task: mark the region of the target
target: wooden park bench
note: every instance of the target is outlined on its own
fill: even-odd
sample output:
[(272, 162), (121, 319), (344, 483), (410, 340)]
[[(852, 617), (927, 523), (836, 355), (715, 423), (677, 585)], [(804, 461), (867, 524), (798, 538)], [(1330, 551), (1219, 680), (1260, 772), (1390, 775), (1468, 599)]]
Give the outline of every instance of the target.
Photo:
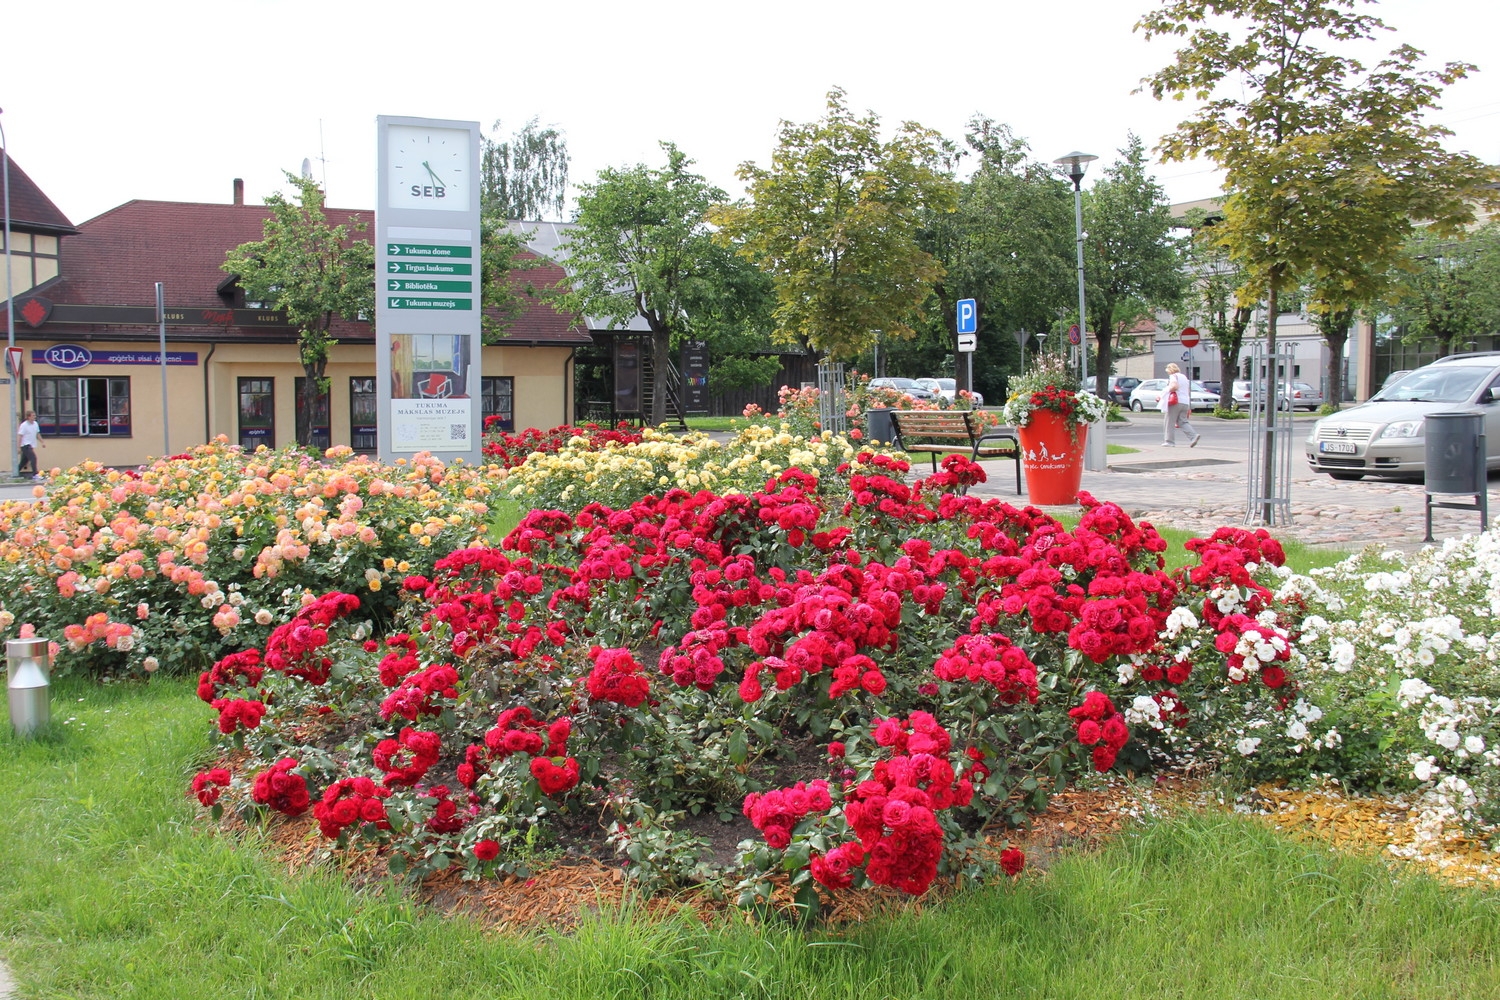
[(975, 410), (935, 410), (893, 411), (888, 415), (892, 418), (894, 434), (900, 449), (907, 453), (929, 453), (936, 474), (940, 454), (967, 452), (971, 461), (978, 461), (982, 458), (1009, 458), (1015, 463), (1016, 493), (1021, 494), (1021, 455), (1018, 436), (1014, 427), (982, 425)]

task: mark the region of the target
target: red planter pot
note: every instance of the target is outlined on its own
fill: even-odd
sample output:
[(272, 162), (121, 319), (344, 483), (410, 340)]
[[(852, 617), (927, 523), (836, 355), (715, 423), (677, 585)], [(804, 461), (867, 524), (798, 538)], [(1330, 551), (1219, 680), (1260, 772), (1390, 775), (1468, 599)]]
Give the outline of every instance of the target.
[(1063, 417), (1051, 411), (1039, 410), (1032, 413), (1027, 424), (1018, 428), (1028, 496), (1031, 503), (1040, 506), (1074, 504), (1080, 486), (1088, 424), (1080, 424), (1076, 430), (1076, 442)]

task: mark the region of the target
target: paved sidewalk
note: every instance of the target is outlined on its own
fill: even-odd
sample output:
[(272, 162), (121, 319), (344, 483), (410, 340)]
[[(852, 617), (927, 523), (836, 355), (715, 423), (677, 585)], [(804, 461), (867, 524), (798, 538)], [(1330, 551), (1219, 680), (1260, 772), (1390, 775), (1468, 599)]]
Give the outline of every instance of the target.
[[(1207, 433), (1198, 447), (1147, 447), (1134, 454), (1109, 456), (1107, 471), (1083, 473), (1081, 488), (1099, 499), (1117, 503), (1134, 518), (1162, 526), (1207, 533), (1220, 526), (1247, 526), (1249, 456), (1242, 444), (1213, 446)], [(1353, 549), (1375, 544), (1410, 552), (1424, 546), (1424, 485), (1370, 479), (1339, 483), (1324, 475), (1315, 476), (1307, 469), (1299, 443), (1291, 464), (1290, 524), (1268, 526), (1275, 535), (1311, 544)], [(1479, 532), (1481, 516), (1473, 510), (1433, 509), (1433, 537), (1437, 541)], [(971, 492), (1014, 501), (1014, 469), (1009, 461), (984, 462), (989, 481)], [(1500, 478), (1491, 477), (1488, 502), (1493, 513), (1500, 516)]]

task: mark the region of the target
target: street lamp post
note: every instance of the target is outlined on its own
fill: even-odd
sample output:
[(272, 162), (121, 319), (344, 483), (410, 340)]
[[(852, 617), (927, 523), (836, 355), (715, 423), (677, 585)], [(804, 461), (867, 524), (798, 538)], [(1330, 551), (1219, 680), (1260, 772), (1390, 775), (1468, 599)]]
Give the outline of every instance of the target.
[[(1087, 379), (1087, 345), (1084, 261), (1084, 238), (1081, 202), (1081, 185), (1088, 163), (1099, 158), (1094, 155), (1075, 151), (1053, 161), (1058, 165), (1066, 168), (1066, 176), (1072, 181), (1075, 195), (1076, 262), (1077, 272), (1081, 378)], [(1107, 447), (1105, 439), (1105, 420), (1100, 420), (1093, 424), (1088, 435), (1085, 451), (1085, 468), (1089, 471), (1103, 471), (1107, 466)], [(1096, 389), (1103, 388), (1096, 377)]]
[[(3, 204), (7, 353), (7, 364), (10, 358), (10, 350), (15, 346), (11, 256), (12, 241), (9, 191), (8, 146), (4, 134), (3, 123), (0, 124), (0, 182), (3, 187)], [(7, 371), (7, 411), (12, 430), (8, 450), (12, 458), (11, 467), (13, 472), (18, 471), (18, 446), (15, 440), (14, 428), (20, 424), (15, 420), (17, 401), (16, 387), (17, 373)]]

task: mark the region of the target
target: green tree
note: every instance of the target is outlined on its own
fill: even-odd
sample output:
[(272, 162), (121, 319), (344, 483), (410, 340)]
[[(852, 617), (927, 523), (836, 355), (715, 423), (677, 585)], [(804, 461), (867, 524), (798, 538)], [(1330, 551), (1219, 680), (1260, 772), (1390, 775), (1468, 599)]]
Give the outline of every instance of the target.
[(228, 252), (221, 269), (236, 276), (248, 299), (274, 302), (298, 333), (299, 359), (306, 375), (296, 415), (295, 430), (298, 443), (311, 442), (316, 399), (328, 387), (325, 374), (329, 351), (336, 342), (329, 332), (335, 318), (351, 320), (374, 315), (374, 250), (368, 240), (352, 238), (351, 234), (365, 230), (365, 224), (352, 219), (344, 224), (331, 225), (324, 210), (324, 195), (313, 180), (286, 172), (287, 181), (296, 189), (295, 202), (278, 191), (264, 199), (272, 214), (265, 220), (262, 240), (245, 243)]
[(1114, 337), (1133, 328), (1139, 320), (1154, 316), (1158, 310), (1176, 308), (1184, 288), (1183, 260), (1165, 192), (1146, 171), (1146, 152), (1140, 139), (1131, 133), (1118, 158), (1083, 198), (1085, 299), (1096, 340), (1096, 393), (1107, 398), (1107, 380), (1113, 371)]
[[(689, 169), (693, 162), (673, 144), (662, 142), (668, 161), (663, 169), (643, 165), (601, 171), (596, 182), (582, 186), (576, 223), (564, 245), (572, 289), (560, 298), (566, 308), (624, 323), (638, 316), (645, 320), (652, 334), (652, 355), (658, 364), (670, 358), (671, 349), (686, 339), (711, 340), (721, 330), (737, 330), (756, 301), (758, 277), (713, 235), (706, 219), (710, 207), (726, 200), (726, 193)], [(657, 425), (666, 420), (666, 394), (653, 392), (650, 420)]]
[(776, 291), (775, 336), (783, 342), (806, 344), (832, 357), (850, 358), (872, 345), (879, 330), (888, 338), (910, 337), (944, 268), (918, 240), (924, 212), (952, 210), (958, 191), (943, 162), (948, 150), (941, 137), (913, 122), (904, 123), (890, 140), (881, 141), (879, 120), (872, 112), (859, 119), (848, 110), (842, 89), (828, 93), (826, 117), (812, 124), (783, 123), (769, 170), (746, 161), (737, 172), (747, 184), (751, 201), (722, 206), (712, 214), (722, 240), (769, 273)]
[(990, 399), (1002, 399), (1003, 378), (1021, 351), (1011, 335), (1018, 330), (1046, 330), (1060, 308), (1066, 308), (1076, 290), (1073, 261), (1074, 227), (1071, 190), (1058, 181), (1050, 165), (1031, 159), (1026, 141), (1014, 135), (1010, 127), (978, 114), (969, 121), (964, 142), (978, 162), (972, 174), (960, 187), (955, 211), (928, 211), (921, 244), (941, 262), (946, 275), (933, 284), (935, 304), (929, 323), (940, 326), (945, 353), (956, 353), (956, 302), (963, 298), (975, 298), (979, 314), (977, 359), (1004, 359), (1007, 368), (999, 372), (993, 364), (977, 366), (975, 380)]
[[(504, 220), (543, 220), (551, 216), (555, 222), (562, 219), (568, 185), (570, 159), (564, 134), (554, 126), (542, 127), (534, 116), (506, 141), (483, 137), (481, 159), (481, 211), (483, 215)], [(498, 136), (502, 128), (498, 119), (491, 129)]]
[[(1386, 26), (1374, 15), (1354, 13), (1361, 0), (1166, 0), (1136, 25), (1147, 36), (1187, 37), (1172, 63), (1142, 81), (1155, 98), (1197, 99), (1200, 108), (1164, 139), (1158, 150), (1166, 161), (1179, 161), (1204, 155), (1225, 171), (1224, 219), (1217, 230), (1224, 247), (1265, 294), (1268, 314), (1267, 351), (1275, 355), (1280, 294), (1314, 272), (1326, 278), (1359, 255), (1393, 255), (1415, 223), (1428, 219), (1438, 232), (1451, 232), (1473, 221), (1473, 200), (1494, 198), (1476, 183), (1494, 174), (1471, 156), (1447, 153), (1439, 143), (1447, 130), (1423, 120), (1446, 86), (1471, 71), (1469, 64), (1449, 63), (1437, 70), (1418, 70), (1421, 51), (1401, 45), (1370, 71), (1360, 61), (1327, 48), (1371, 40)], [(1276, 458), (1268, 426), (1262, 493), (1271, 495)]]
[(1408, 241), (1401, 269), (1394, 279), (1384, 308), (1408, 344), (1430, 339), (1436, 342), (1439, 356), (1451, 354), (1457, 346), (1493, 334), (1500, 325), (1500, 224), (1491, 223), (1462, 238), (1448, 238), (1422, 230)]
[(1188, 288), (1184, 297), (1184, 313), (1191, 323), (1199, 327), (1219, 349), (1220, 410), (1232, 409), (1230, 392), (1234, 380), (1238, 378), (1238, 359), (1258, 301), (1242, 269), (1235, 264), (1227, 249), (1217, 238), (1213, 220), (1200, 210), (1194, 210), (1185, 220), (1193, 232), (1185, 249), (1185, 266)]

